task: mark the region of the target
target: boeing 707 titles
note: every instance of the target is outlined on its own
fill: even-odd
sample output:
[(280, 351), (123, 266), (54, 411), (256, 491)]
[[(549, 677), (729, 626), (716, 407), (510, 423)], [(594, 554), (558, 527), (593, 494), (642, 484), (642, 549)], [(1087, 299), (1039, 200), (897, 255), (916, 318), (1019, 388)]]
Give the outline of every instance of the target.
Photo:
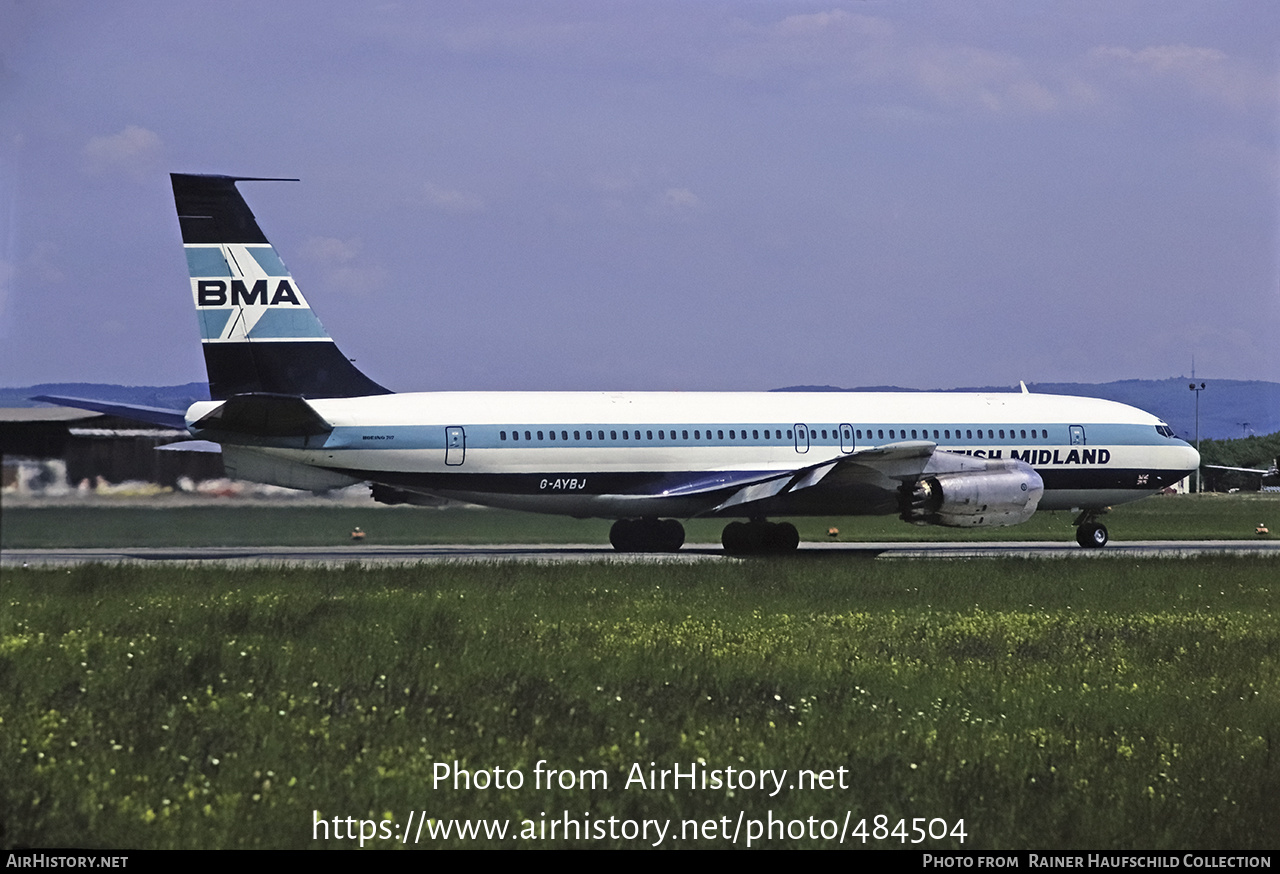
[(1110, 506), (1152, 494), (1184, 478), (1199, 462), (1198, 454), (1162, 421), (1138, 409), (1109, 401), (1021, 392), (996, 393), (392, 392), (369, 378), (338, 350), (236, 188), (249, 177), (172, 174), (172, 183), (213, 401), (198, 402), (184, 412), (61, 397), (41, 399), (187, 429), (194, 438), (220, 445), (228, 476), (300, 489), (323, 490), (368, 482), (374, 499), (391, 504), (446, 498), (494, 507), (615, 520), (609, 539), (620, 551), (675, 551), (685, 541), (681, 518), (729, 518), (721, 539), (729, 554), (791, 552), (800, 541), (794, 525), (770, 517), (896, 514), (909, 523), (970, 528), (1019, 524), (1039, 510), (1076, 510), (1077, 539), (1083, 547), (1103, 547), (1109, 535), (1097, 518)]

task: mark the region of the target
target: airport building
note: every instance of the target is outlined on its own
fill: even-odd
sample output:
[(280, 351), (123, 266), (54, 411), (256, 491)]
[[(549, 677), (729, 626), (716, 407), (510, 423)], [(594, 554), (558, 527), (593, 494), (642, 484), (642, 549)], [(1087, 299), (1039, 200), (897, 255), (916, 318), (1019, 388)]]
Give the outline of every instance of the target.
[(66, 408), (0, 408), (0, 452), (3, 456), (3, 488), (6, 493), (35, 494), (56, 494), (126, 483), (142, 483), (161, 488), (178, 489), (182, 482), (196, 483), (225, 477), (220, 453), (156, 451), (160, 446), (189, 439), (187, 432), (150, 426), (113, 416)]

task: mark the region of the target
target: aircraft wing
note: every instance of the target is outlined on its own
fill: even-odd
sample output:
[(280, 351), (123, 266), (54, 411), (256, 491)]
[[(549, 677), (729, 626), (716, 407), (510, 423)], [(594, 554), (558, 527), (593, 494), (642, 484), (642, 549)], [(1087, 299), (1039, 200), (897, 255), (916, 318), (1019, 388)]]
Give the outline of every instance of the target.
[(40, 395), (29, 399), (67, 407), (99, 412), (137, 421), (185, 431), (187, 427), (185, 416), (185, 411), (131, 404), (62, 396)]
[(795, 495), (809, 489), (821, 489), (825, 493), (872, 488), (889, 493), (896, 492), (902, 483), (940, 474), (975, 473), (1007, 470), (1011, 462), (1003, 460), (992, 460), (940, 450), (932, 441), (906, 441), (859, 451), (769, 477), (756, 476), (749, 482), (744, 482), (722, 502), (709, 510), (707, 514), (715, 514), (739, 506), (752, 504), (787, 495)]
[(1206, 469), (1211, 469), (1260, 474), (1264, 475), (1275, 471), (1275, 468), (1267, 469), (1259, 469), (1217, 465), (1202, 465)]

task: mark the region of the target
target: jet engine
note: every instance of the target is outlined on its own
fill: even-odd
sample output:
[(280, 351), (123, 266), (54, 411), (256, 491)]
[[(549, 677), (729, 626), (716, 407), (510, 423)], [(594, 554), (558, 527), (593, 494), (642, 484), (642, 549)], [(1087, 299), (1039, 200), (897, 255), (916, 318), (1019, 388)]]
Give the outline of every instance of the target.
[(954, 527), (992, 527), (1016, 525), (1026, 521), (1033, 515), (1044, 492), (1044, 485), (1040, 476), (1033, 468), (1021, 461), (1009, 461), (997, 466), (993, 464), (987, 470), (937, 474), (903, 484), (899, 491), (901, 519), (915, 524)]

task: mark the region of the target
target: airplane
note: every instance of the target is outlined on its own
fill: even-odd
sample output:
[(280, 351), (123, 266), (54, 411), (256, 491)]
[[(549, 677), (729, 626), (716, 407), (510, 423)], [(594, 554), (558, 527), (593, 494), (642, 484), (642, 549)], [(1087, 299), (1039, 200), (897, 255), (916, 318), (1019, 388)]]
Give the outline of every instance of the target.
[(375, 500), (385, 503), (434, 503), (443, 498), (492, 507), (615, 520), (609, 533), (613, 548), (625, 552), (674, 552), (684, 544), (683, 518), (726, 518), (721, 544), (729, 555), (789, 553), (800, 543), (795, 525), (769, 517), (896, 514), (909, 524), (977, 528), (1020, 524), (1039, 510), (1073, 510), (1081, 547), (1103, 547), (1109, 532), (1097, 519), (1112, 506), (1159, 492), (1197, 468), (1200, 455), (1164, 422), (1136, 408), (1103, 400), (1015, 391), (1007, 393), (879, 392), (392, 392), (363, 373), (339, 350), (260, 227), (236, 185), (245, 181), (296, 181), (214, 175), (170, 174), (212, 397), (179, 411), (51, 395), (38, 399), (186, 429), (197, 442), (220, 448), (228, 476), (315, 492), (367, 482)]
[(1205, 469), (1219, 470), (1260, 475), (1260, 490), (1266, 492), (1280, 491), (1280, 459), (1274, 459), (1271, 465), (1268, 469), (1238, 467), (1218, 465), (1203, 465)]

